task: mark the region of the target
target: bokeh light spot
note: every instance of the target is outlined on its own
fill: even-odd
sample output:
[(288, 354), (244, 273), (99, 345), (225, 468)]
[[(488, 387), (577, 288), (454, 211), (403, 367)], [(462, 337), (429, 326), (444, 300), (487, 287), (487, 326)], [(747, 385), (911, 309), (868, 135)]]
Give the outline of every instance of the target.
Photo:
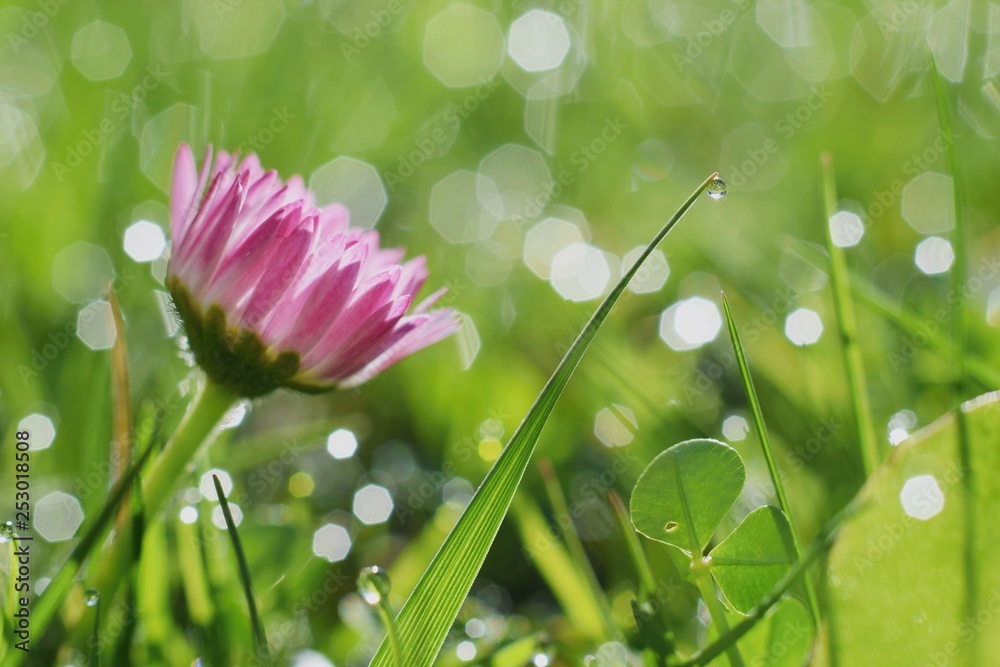
[(900, 493), (900, 500), (907, 515), (920, 520), (928, 520), (940, 513), (943, 509), (945, 500), (943, 492), (934, 476), (927, 474), (912, 477), (905, 482)]
[(544, 10), (532, 9), (516, 20), (511, 26), (508, 41), (508, 52), (514, 61), (524, 70), (530, 72), (539, 72), (551, 70), (560, 66), (570, 49), (570, 37), (564, 21), (559, 15)]
[(819, 314), (812, 310), (804, 308), (799, 308), (789, 314), (785, 322), (785, 336), (796, 345), (810, 345), (816, 343), (822, 335), (823, 329), (823, 324)]
[(55, 491), (41, 498), (34, 507), (34, 527), (49, 542), (65, 541), (73, 537), (83, 521), (84, 515), (81, 504), (75, 496), (59, 491)]
[(947, 239), (936, 237), (929, 237), (921, 242), (916, 248), (914, 258), (915, 263), (922, 272), (929, 275), (939, 274), (948, 271), (954, 260), (954, 252), (950, 243)]

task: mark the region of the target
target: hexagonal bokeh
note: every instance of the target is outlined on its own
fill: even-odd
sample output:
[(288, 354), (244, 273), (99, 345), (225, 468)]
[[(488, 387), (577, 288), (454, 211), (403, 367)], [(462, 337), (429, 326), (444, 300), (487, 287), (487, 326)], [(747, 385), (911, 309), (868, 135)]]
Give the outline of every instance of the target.
[(678, 302), (667, 308), (661, 315), (659, 330), (661, 339), (671, 348), (678, 351), (695, 349), (715, 339), (722, 327), (722, 319), (718, 308), (715, 303), (702, 297), (694, 297)]
[(230, 474), (224, 470), (215, 468), (204, 473), (201, 477), (199, 483), (199, 491), (204, 498), (210, 501), (216, 501), (218, 498), (216, 489), (214, 483), (213, 476), (217, 476), (224, 493), (227, 497), (231, 494), (233, 488), (233, 484)]
[(314, 533), (312, 546), (314, 554), (326, 559), (331, 562), (338, 562), (344, 560), (350, 551), (352, 544), (352, 538), (347, 529), (338, 524), (329, 523), (321, 527)]
[(424, 63), (431, 73), (448, 87), (462, 87), (480, 84), (493, 78), (502, 63), (504, 48), (504, 38), (496, 17), (488, 11), (462, 3), (456, 3), (444, 9), (429, 20), (425, 28), (423, 47)]
[(480, 174), (490, 179), (494, 184), (499, 195), (504, 219), (515, 220), (534, 217), (540, 213), (548, 202), (554, 189), (554, 182), (545, 159), (540, 153), (524, 146), (515, 144), (505, 144), (483, 159), (480, 164)]
[(940, 233), (952, 228), (954, 224), (954, 204), (953, 181), (948, 175), (931, 171), (920, 174), (910, 181), (903, 189), (901, 208), (902, 216), (913, 229), (922, 234)]
[(524, 249), (524, 262), (532, 272), (540, 278), (547, 280), (551, 278), (551, 270), (553, 258), (561, 251), (571, 245), (583, 243), (585, 239), (579, 227), (575, 224), (569, 221), (553, 217), (548, 217), (538, 223), (529, 230), (525, 236)]
[(329, 434), (327, 441), (327, 450), (334, 459), (345, 459), (353, 456), (358, 447), (357, 439), (354, 433), (346, 429), (338, 429)]
[(429, 219), (432, 226), (447, 240), (453, 243), (470, 243), (487, 239), (493, 234), (502, 215), (502, 205), (495, 184), (488, 178), (467, 170), (459, 170), (450, 174), (437, 183), (432, 189), (429, 208)]
[(193, 2), (185, 4), (191, 20), (195, 23), (201, 48), (209, 56), (222, 59), (246, 57), (267, 51), (282, 25), (285, 17), (284, 4), (278, 0), (240, 0), (220, 3)]
[(166, 239), (162, 228), (155, 223), (145, 220), (140, 220), (129, 226), (125, 231), (123, 243), (125, 252), (135, 261), (140, 263), (151, 262), (161, 256), (166, 248)]
[(321, 653), (307, 649), (296, 652), (292, 659), (291, 667), (336, 667), (326, 656)]
[(948, 271), (954, 260), (954, 252), (949, 240), (939, 237), (929, 237), (921, 242), (916, 248), (914, 258), (915, 263), (922, 272), (929, 275), (939, 274)]
[(787, 316), (784, 329), (786, 337), (796, 345), (808, 345), (816, 343), (822, 335), (823, 329), (823, 324), (819, 314), (812, 310), (804, 308), (798, 308)]
[(59, 491), (55, 491), (41, 498), (36, 504), (34, 510), (34, 525), (37, 532), (50, 542), (64, 541), (73, 537), (84, 520), (84, 515), (81, 504), (77, 498), (69, 494)]
[[(651, 293), (660, 290), (666, 282), (669, 276), (669, 265), (663, 252), (658, 249), (654, 249), (640, 267), (629, 283), (628, 289), (634, 293), (639, 294)], [(628, 252), (622, 260), (622, 271), (628, 271), (640, 257), (645, 250), (645, 246), (639, 246)]]
[(464, 313), (459, 313), (460, 327), (455, 337), (459, 352), (461, 366), (464, 370), (470, 368), (481, 348), (482, 342), (476, 326), (471, 317)]
[(584, 243), (575, 243), (558, 252), (552, 259), (550, 282), (555, 290), (565, 299), (578, 302), (599, 298), (608, 288), (612, 278), (611, 269), (604, 253), (599, 249)]
[(779, 144), (761, 125), (751, 122), (740, 126), (725, 136), (721, 142), (720, 155), (720, 163), (728, 185), (735, 189), (754, 190), (763, 190), (773, 188), (781, 181), (788, 167), (788, 161), (779, 149)]
[(113, 313), (110, 302), (104, 301), (98, 301), (88, 305), (81, 310), (78, 316), (76, 335), (79, 339), (91, 349), (96, 350), (110, 349), (115, 343), (117, 331)]
[(203, 132), (202, 118), (195, 106), (177, 103), (167, 108), (149, 120), (143, 125), (140, 136), (140, 168), (147, 177), (165, 193), (169, 190), (172, 168), (178, 145), (183, 141), (195, 146), (200, 145)]
[(511, 24), (508, 40), (508, 52), (512, 59), (524, 70), (530, 72), (539, 72), (551, 70), (560, 66), (570, 49), (570, 37), (564, 21), (561, 16), (548, 11), (532, 9)]
[(994, 327), (1000, 328), (1000, 287), (996, 287), (990, 294), (987, 301), (986, 312), (987, 321)]
[(931, 519), (943, 510), (945, 499), (942, 489), (933, 475), (927, 474), (911, 477), (905, 482), (900, 492), (900, 500), (906, 514), (914, 518), (925, 521)]
[(84, 242), (76, 242), (58, 252), (53, 260), (52, 277), (53, 287), (70, 303), (81, 303), (98, 297), (115, 277), (115, 272), (109, 256), (103, 248)]
[(339, 157), (315, 170), (310, 179), (309, 185), (315, 194), (318, 206), (325, 206), (332, 203), (340, 203), (350, 211), (350, 224), (354, 227), (370, 228), (374, 226), (387, 205), (387, 195), (379, 173), (372, 165), (350, 157)]
[[(226, 521), (224, 512), (220, 504), (212, 508), (211, 517), (211, 522), (218, 530), (227, 530), (228, 526)], [(230, 502), (229, 505), (234, 526), (239, 526), (242, 521), (243, 515), (242, 509), (235, 503)]]
[(18, 424), (18, 431), (27, 431), (29, 434), (29, 440), (30, 446), (33, 451), (46, 449), (51, 446), (56, 434), (56, 431), (52, 421), (48, 416), (37, 413), (32, 413), (23, 418)]
[(71, 57), (73, 65), (87, 78), (95, 81), (112, 79), (121, 75), (127, 67), (132, 57), (132, 52), (125, 30), (115, 25), (102, 21), (95, 21), (77, 30), (72, 42)]
[(637, 422), (633, 411), (626, 407), (618, 405), (601, 409), (596, 416), (594, 430), (596, 436), (603, 444), (609, 447), (617, 447), (624, 446), (632, 442), (634, 438), (634, 433), (637, 428)]
[(353, 503), (353, 512), (362, 523), (371, 525), (385, 522), (392, 513), (394, 505), (391, 494), (385, 487), (375, 484), (368, 484), (357, 491), (354, 496)]
[(816, 28), (813, 24), (813, 17), (810, 12), (810, 5), (804, 0), (759, 0), (756, 4), (756, 15), (757, 21), (761, 28), (779, 45), (786, 48), (804, 47), (809, 45)]
[(39, 136), (34, 112), (13, 102), (0, 98), (0, 177), (8, 188), (15, 190), (27, 188), (36, 178), (45, 159), (45, 148)]
[(804, 79), (788, 61), (785, 48), (775, 42), (759, 25), (753, 12), (746, 12), (729, 30), (727, 43), (729, 47), (729, 69), (733, 75), (751, 95), (762, 101), (787, 100), (810, 95), (810, 83)]
[(745, 439), (749, 431), (749, 426), (747, 421), (742, 415), (730, 415), (724, 421), (722, 425), (722, 433), (727, 440), (734, 442), (741, 441)]
[(864, 224), (859, 215), (852, 212), (841, 210), (830, 217), (829, 222), (831, 237), (834, 244), (839, 247), (851, 247), (857, 245), (863, 237), (865, 230)]

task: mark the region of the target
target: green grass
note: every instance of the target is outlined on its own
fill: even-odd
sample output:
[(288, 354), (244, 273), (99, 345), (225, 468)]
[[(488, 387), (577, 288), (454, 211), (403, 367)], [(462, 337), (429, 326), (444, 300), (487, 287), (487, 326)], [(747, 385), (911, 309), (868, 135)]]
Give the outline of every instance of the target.
[[(357, 594), (357, 574), (375, 563), (392, 573), (391, 605), (412, 664), (517, 666), (542, 653), (557, 667), (627, 652), (646, 667), (727, 663), (731, 648), (752, 665), (784, 630), (818, 615), (821, 632), (809, 655), (813, 665), (902, 660), (957, 642), (956, 663), (981, 664), (995, 647), (985, 633), (969, 644), (948, 634), (945, 608), (975, 616), (999, 585), (991, 545), (991, 408), (926, 427), (979, 394), (1000, 388), (997, 291), (994, 80), (990, 76), (986, 8), (973, 4), (966, 15), (942, 1), (909, 10), (860, 2), (812, 5), (791, 17), (759, 4), (614, 2), (535, 4), (381, 2), (54, 3), (14, 0), (0, 10), (0, 251), (5, 270), (0, 285), (0, 522), (13, 518), (15, 433), (32, 414), (51, 420), (55, 438), (46, 450), (37, 419), (31, 437), (32, 654), (12, 650), (14, 584), (6, 548), (0, 553), (1, 665), (90, 663), (96, 630), (103, 665), (228, 665), (254, 662), (266, 627), (274, 664), (291, 664), (308, 649), (343, 667), (394, 663), (379, 624)], [(438, 287), (476, 329), (414, 356), (359, 389), (315, 398), (281, 392), (253, 403), (244, 419), (191, 458), (232, 396), (202, 406), (197, 428), (181, 427), (201, 379), (162, 313), (162, 264), (137, 261), (125, 250), (126, 231), (140, 219), (168, 229), (169, 161), (179, 142), (255, 151), (266, 167), (341, 187), (319, 195), (348, 199), (356, 220), (376, 219), (381, 238), (429, 261), (428, 293)], [(644, 469), (677, 442), (717, 438), (739, 452), (749, 482), (703, 548), (731, 559), (699, 593), (677, 549), (637, 535), (626, 511)], [(693, 207), (662, 248), (669, 271), (651, 255), (569, 382), (567, 366), (534, 404), (585, 322), (620, 279), (622, 259), (648, 242), (698, 178), (717, 170), (730, 186), (726, 199)], [(533, 8), (561, 14), (570, 48), (559, 68), (530, 74), (518, 65), (515, 23)], [(785, 577), (734, 590), (732, 552), (775, 561), (783, 527), (775, 508), (788, 518), (800, 554)], [(941, 515), (912, 524), (901, 509), (901, 485), (918, 473), (936, 477), (946, 501)], [(213, 524), (210, 472), (232, 477), (228, 504), (241, 510), (239, 562), (227, 532)], [(111, 301), (115, 344), (93, 350), (76, 333), (81, 312), (95, 301)], [(564, 282), (544, 276), (556, 251), (579, 237), (604, 259)], [(852, 583), (848, 569), (883, 523), (912, 525), (882, 560)], [(955, 256), (948, 273), (926, 275), (914, 263), (915, 247), (930, 235), (949, 238)], [(449, 191), (449, 176), (481, 172), (505, 195), (503, 221), (472, 192)], [(354, 495), (367, 483), (385, 487), (395, 504), (383, 522), (363, 523), (354, 512)], [(710, 314), (678, 335), (663, 311), (695, 296), (717, 303), (718, 331)], [(816, 343), (796, 347), (784, 333), (785, 318), (798, 307), (817, 312), (824, 329)], [(827, 218), (839, 209), (860, 214), (865, 234), (854, 248), (833, 246)], [(913, 623), (923, 608), (938, 613), (912, 643), (898, 645), (879, 623)], [(718, 588), (728, 633), (706, 636), (698, 605)], [(46, 504), (73, 529), (76, 501), (81, 524), (67, 540), (49, 541)], [(357, 440), (353, 456), (331, 457), (326, 438), (342, 428)], [(861, 509), (834, 532), (830, 517), (861, 499)], [(944, 571), (958, 592), (937, 590), (926, 574)], [(561, 40), (558, 28), (532, 56), (552, 56)], [(524, 542), (541, 533), (552, 549), (533, 553)], [(532, 459), (552, 462), (544, 479), (529, 472)], [(357, 171), (319, 171), (340, 156)], [(102, 590), (99, 609), (82, 602), (89, 587)], [(164, 444), (179, 437), (189, 450), (176, 458)], [(816, 170), (824, 151), (837, 161)]]

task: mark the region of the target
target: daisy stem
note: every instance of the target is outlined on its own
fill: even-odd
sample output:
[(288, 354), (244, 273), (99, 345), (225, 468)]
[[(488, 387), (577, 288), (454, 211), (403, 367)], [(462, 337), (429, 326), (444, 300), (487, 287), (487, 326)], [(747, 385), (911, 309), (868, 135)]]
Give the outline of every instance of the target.
[[(142, 485), (142, 491), (146, 515), (151, 518), (160, 512), (175, 490), (187, 467), (220, 420), (239, 398), (233, 392), (207, 379), (178, 428), (154, 462)], [(133, 539), (131, 532), (131, 522), (123, 524), (123, 528), (102, 558), (95, 585), (106, 599), (112, 599), (122, 578), (126, 575), (129, 555), (132, 551)]]

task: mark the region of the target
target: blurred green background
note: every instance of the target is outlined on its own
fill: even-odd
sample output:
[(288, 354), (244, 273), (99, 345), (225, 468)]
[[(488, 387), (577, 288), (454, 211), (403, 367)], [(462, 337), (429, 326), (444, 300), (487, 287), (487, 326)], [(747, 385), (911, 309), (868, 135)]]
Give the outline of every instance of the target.
[[(873, 413), (883, 449), (940, 416), (951, 404), (946, 346), (950, 323), (937, 313), (958, 293), (968, 303), (980, 389), (992, 389), (1000, 318), (996, 170), (1000, 129), (1000, 24), (996, 7), (983, 2), (640, 1), (474, 2), (205, 0), (161, 3), (5, 0), (0, 16), (0, 255), (3, 259), (0, 391), (2, 502), (12, 503), (13, 432), (20, 424), (36, 433), (32, 475), (38, 543), (32, 572), (39, 586), (67, 556), (82, 518), (96, 516), (107, 493), (111, 424), (110, 326), (103, 288), (112, 282), (124, 313), (136, 418), (171, 426), (183, 412), (192, 369), (164, 297), (169, 167), (179, 141), (259, 154), (265, 166), (309, 181), (321, 202), (343, 201), (358, 225), (378, 227), (385, 241), (428, 256), (432, 288), (448, 286), (446, 302), (464, 313), (462, 332), (355, 391), (316, 398), (280, 393), (245, 407), (189, 478), (193, 490), (210, 467), (227, 472), (271, 641), (295, 665), (345, 664), (365, 664), (380, 639), (379, 625), (354, 591), (356, 571), (372, 563), (389, 567), (397, 607), (597, 301), (687, 194), (716, 169), (730, 186), (725, 199), (700, 201), (667, 240), (605, 326), (546, 429), (537, 455), (552, 460), (590, 559), (617, 617), (626, 626), (634, 576), (604, 496), (612, 488), (627, 498), (638, 473), (656, 453), (685, 438), (708, 435), (733, 444), (749, 463), (744, 513), (771, 495), (718, 304), (723, 289), (733, 305), (804, 539), (854, 495), (862, 480), (825, 263), (818, 155), (832, 152), (842, 201), (834, 225), (852, 271), (883, 306), (857, 301)], [(228, 543), (213, 524), (214, 503), (188, 490), (146, 538), (136, 652), (146, 664), (239, 664), (251, 643)], [(618, 665), (623, 646), (588, 635), (525, 551), (516, 521), (508, 519), (441, 656), (446, 665), (483, 657), (511, 639), (543, 633), (536, 650), (561, 664)], [(981, 279), (950, 287), (951, 182), (942, 163), (946, 141), (956, 141), (965, 179), (972, 273)], [(928, 73), (931, 48), (956, 106), (955, 137), (940, 135)], [(668, 601), (687, 643), (697, 637), (696, 595), (681, 593)], [(560, 531), (538, 473), (531, 468), (522, 493)], [(61, 664), (82, 664), (80, 635), (46, 645)], [(73, 628), (85, 614), (81, 588), (62, 621)], [(893, 320), (903, 312), (928, 334), (914, 337)], [(666, 581), (673, 568), (662, 550), (648, 549)]]

